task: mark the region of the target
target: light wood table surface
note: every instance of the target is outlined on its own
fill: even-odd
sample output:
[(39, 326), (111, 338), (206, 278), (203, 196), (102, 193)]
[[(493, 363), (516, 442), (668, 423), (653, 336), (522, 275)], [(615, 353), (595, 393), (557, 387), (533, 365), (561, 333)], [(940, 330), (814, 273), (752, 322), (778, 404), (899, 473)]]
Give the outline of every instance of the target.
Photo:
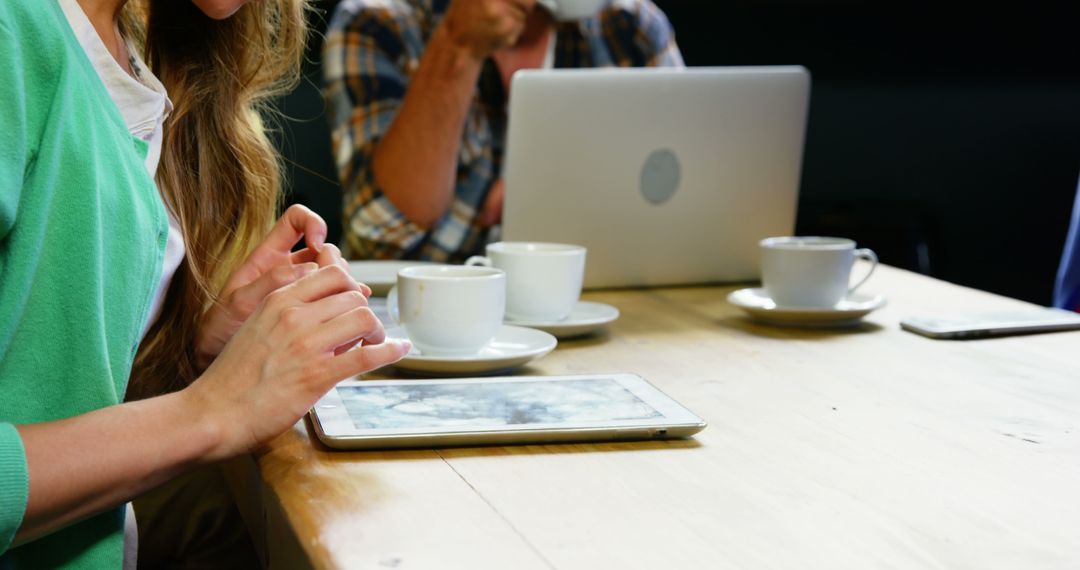
[(1023, 308), (1024, 303), (882, 266), (863, 291), (887, 296), (888, 306), (868, 316), (860, 328), (841, 330), (786, 329), (752, 323), (724, 299), (734, 287), (699, 287), (589, 293), (585, 298), (616, 305), (623, 313), (607, 335), (563, 342), (554, 352), (518, 373), (551, 375), (626, 371), (640, 374), (711, 423), (692, 440), (376, 452), (335, 452), (320, 446), (305, 420), (277, 439), (259, 457), (230, 466), (245, 495), (241, 505), (271, 567), (447, 569), (916, 568), (1080, 568), (1080, 332), (973, 341), (934, 341), (899, 330), (899, 318), (914, 314)]

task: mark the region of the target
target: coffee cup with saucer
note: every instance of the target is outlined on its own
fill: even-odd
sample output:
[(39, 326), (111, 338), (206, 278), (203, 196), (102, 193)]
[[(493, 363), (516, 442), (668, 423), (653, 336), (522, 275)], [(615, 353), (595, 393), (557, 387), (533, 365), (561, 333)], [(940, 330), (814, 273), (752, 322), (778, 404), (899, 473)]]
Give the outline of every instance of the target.
[(602, 303), (580, 301), (587, 249), (578, 245), (532, 242), (497, 242), (486, 246), (486, 256), (473, 256), (466, 261), (466, 266), (480, 266), (497, 268), (505, 271), (507, 282), (506, 305), (506, 323), (544, 330), (561, 339), (596, 332), (619, 317), (618, 308)]
[(492, 372), (515, 367), (550, 352), (558, 344), (554, 337), (541, 331), (504, 325), (506, 275), (502, 270), (484, 267), (444, 266), (414, 266), (399, 270), (397, 285), (388, 293), (387, 308), (392, 319), (401, 326), (387, 328), (387, 336), (393, 338), (407, 338), (413, 343), (413, 350), (394, 366), (400, 369), (425, 374), (472, 374)]
[[(745, 311), (756, 320), (776, 325), (815, 327), (839, 327), (857, 325), (865, 314), (884, 306), (885, 302), (881, 296), (867, 295), (855, 292), (873, 273), (878, 263), (877, 257), (872, 250), (856, 247), (855, 241), (843, 238), (819, 237), (774, 237), (760, 241), (763, 287), (737, 290), (728, 295), (728, 301)], [(848, 286), (855, 259), (863, 259), (871, 264), (868, 272), (853, 286)]]

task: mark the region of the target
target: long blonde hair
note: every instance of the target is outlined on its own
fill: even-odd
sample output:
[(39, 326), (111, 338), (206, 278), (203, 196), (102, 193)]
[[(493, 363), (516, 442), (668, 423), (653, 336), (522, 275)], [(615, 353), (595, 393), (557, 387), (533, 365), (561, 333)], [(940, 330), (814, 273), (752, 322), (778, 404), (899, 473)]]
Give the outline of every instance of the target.
[(129, 0), (123, 18), (124, 31), (142, 47), (149, 66), (164, 84), (175, 107), (167, 121), (157, 180), (163, 196), (183, 230), (187, 254), (168, 291), (161, 316), (148, 332), (137, 354), (128, 388), (128, 399), (138, 399), (182, 388), (196, 378), (195, 335), (208, 308), (215, 303), (226, 278), (270, 229), (279, 208), (282, 182), (280, 159), (265, 130), (269, 99), (290, 89), (298, 79), (308, 30), (306, 24), (307, 0), (265, 0), (247, 3), (233, 17), (219, 21), (208, 18), (189, 0)]

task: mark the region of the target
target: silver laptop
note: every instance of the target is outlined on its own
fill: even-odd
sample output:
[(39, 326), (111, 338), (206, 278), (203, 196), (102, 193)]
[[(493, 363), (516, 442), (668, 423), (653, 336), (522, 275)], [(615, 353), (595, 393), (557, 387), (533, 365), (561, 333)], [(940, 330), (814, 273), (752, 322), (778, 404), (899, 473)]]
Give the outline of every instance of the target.
[(511, 90), (507, 155), (504, 174), (507, 185), (503, 218), (503, 240), (578, 243), (588, 248), (585, 287), (595, 288), (748, 281), (759, 278), (759, 239), (793, 233), (810, 84), (809, 71), (799, 66), (665, 69), (539, 70), (517, 72)]

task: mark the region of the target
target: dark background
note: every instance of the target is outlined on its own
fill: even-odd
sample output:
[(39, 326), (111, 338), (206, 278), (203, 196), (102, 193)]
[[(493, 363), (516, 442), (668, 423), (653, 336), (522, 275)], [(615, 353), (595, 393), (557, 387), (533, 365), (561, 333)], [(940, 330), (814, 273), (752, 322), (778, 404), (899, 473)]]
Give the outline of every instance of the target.
[[(802, 64), (811, 70), (813, 82), (796, 233), (846, 236), (876, 250), (884, 262), (954, 282), (1048, 305), (1080, 171), (1080, 55), (1077, 8), (1068, 2), (1032, 2), (999, 7), (925, 2), (892, 3), (796, 0), (656, 0), (670, 17), (687, 65), (741, 65)], [(325, 216), (335, 242), (340, 235), (340, 199), (318, 87), (321, 38), (314, 38), (303, 84), (278, 103), (286, 117), (280, 137), (289, 167), (293, 201), (307, 203)], [(319, 1), (315, 28), (325, 28), (321, 16), (337, 2)]]

